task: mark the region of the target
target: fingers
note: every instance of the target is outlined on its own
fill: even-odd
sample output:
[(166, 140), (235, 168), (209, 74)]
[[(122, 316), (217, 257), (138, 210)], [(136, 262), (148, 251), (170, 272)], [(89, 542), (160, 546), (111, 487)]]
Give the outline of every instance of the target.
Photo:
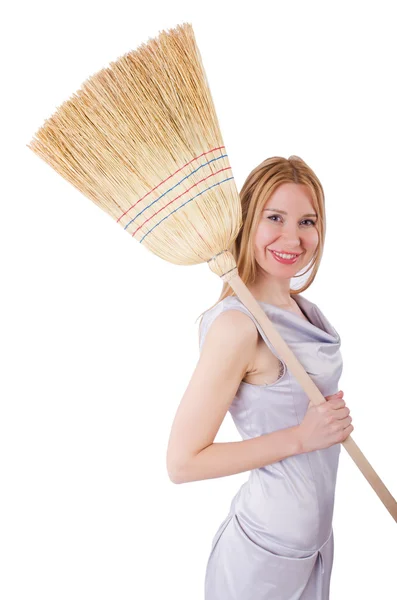
[(336, 420), (343, 420), (350, 416), (350, 410), (345, 404), (342, 406), (337, 406), (335, 409), (332, 413), (332, 417)]
[(352, 418), (349, 416), (346, 417), (342, 419), (341, 420), (341, 426), (342, 424), (344, 429), (345, 428), (349, 426), (352, 422)]
[(337, 393), (329, 395), (330, 396), (325, 396), (326, 400), (333, 398), (337, 399), (338, 398), (342, 398), (344, 393), (344, 392), (340, 390)]
[(350, 424), (345, 428), (343, 430), (341, 435), (343, 442), (346, 438), (347, 439), (354, 429), (354, 425)]

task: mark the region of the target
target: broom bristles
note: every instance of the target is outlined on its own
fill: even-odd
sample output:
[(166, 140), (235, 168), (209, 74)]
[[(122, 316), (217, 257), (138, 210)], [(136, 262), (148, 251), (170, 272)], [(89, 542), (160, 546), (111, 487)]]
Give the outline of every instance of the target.
[(192, 27), (188, 22), (168, 31), (164, 31), (87, 79), (79, 90), (48, 118), (27, 146), (87, 197), (105, 211), (131, 235), (160, 257), (175, 264), (195, 264), (206, 261), (229, 247), (241, 229), (241, 204), (224, 145), (216, 113)]

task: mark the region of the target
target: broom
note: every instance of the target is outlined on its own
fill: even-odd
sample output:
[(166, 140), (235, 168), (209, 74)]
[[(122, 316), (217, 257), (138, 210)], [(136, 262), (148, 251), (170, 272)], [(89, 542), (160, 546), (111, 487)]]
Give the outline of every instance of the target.
[[(206, 76), (191, 24), (184, 23), (172, 29), (161, 31), (158, 36), (121, 57), (86, 80), (76, 94), (62, 104), (44, 123), (27, 146), (81, 192), (114, 219), (132, 237), (162, 259), (177, 265), (191, 265), (207, 262), (211, 270), (230, 285), (240, 300), (252, 314), (310, 399), (310, 405), (323, 403), (325, 399), (239, 276), (234, 256), (227, 250), (234, 241), (242, 225), (241, 203), (225, 148)], [(397, 522), (397, 503), (350, 435), (342, 444)]]

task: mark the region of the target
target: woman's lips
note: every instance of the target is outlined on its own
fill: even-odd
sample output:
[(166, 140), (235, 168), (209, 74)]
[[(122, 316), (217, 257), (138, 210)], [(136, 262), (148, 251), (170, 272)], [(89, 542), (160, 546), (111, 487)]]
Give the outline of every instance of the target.
[(274, 252), (275, 251), (270, 250), (271, 253), (274, 258), (279, 262), (283, 264), (289, 264), (287, 265), (294, 264), (299, 258), (300, 254), (294, 258), (290, 259), (286, 259), (276, 255)]

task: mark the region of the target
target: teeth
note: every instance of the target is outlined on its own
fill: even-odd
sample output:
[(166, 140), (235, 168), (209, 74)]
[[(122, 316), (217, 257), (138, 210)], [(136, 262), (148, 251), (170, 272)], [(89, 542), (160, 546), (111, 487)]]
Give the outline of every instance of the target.
[(277, 252), (273, 251), (276, 255), (286, 259), (291, 259), (296, 257), (297, 256), (299, 255), (295, 254), (281, 254)]

